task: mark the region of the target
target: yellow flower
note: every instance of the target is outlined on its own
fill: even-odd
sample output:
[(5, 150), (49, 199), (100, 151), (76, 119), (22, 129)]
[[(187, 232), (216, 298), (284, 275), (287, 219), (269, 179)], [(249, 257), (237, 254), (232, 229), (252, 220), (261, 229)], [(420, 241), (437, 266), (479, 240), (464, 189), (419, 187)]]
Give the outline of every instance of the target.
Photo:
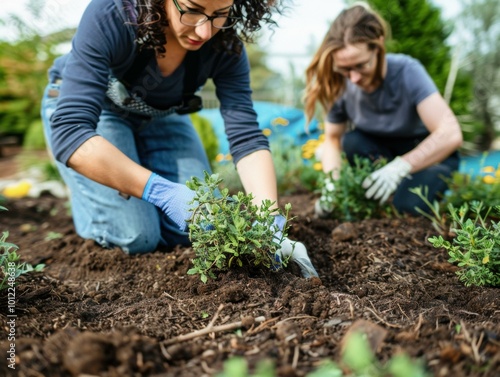
[(308, 141), (307, 145), (308, 145), (312, 148), (316, 148), (320, 143), (319, 144), (319, 140), (312, 139)]
[(224, 154), (220, 153), (216, 155), (215, 160), (216, 162), (220, 162), (224, 160), (225, 158)]
[(286, 119), (282, 117), (277, 117), (271, 121), (271, 125), (274, 126), (278, 125), (283, 126), (287, 126), (289, 125), (289, 121)]
[(302, 157), (306, 159), (311, 159), (314, 155), (314, 153), (308, 152), (303, 152)]
[(494, 184), (496, 181), (495, 177), (491, 176), (492, 175), (488, 175), (483, 177), (483, 182), (487, 184)]
[(28, 193), (32, 186), (33, 185), (29, 182), (24, 180), (17, 183), (7, 186), (3, 191), (3, 195), (8, 198), (21, 198), (27, 196)]
[(269, 136), (273, 133), (272, 132), (270, 129), (266, 128), (262, 130), (262, 132), (265, 136)]
[(487, 166), (481, 169), (483, 170), (480, 170), (484, 173), (491, 173), (495, 172), (495, 168), (492, 166)]
[(317, 162), (313, 164), (313, 169), (316, 171), (321, 171), (322, 169), (322, 164), (321, 162)]
[(228, 161), (232, 161), (232, 159), (233, 159), (231, 154), (227, 154), (225, 157), (225, 160)]
[(483, 264), (487, 264), (489, 261), (489, 255), (487, 255), (483, 258), (482, 262)]

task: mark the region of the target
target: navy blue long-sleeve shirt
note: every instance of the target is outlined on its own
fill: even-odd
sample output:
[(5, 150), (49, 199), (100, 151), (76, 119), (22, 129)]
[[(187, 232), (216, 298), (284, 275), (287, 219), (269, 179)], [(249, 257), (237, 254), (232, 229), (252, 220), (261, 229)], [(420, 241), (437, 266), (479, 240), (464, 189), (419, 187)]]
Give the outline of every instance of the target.
[[(69, 53), (57, 59), (49, 72), (50, 79), (62, 78), (62, 82), (56, 110), (51, 119), (53, 152), (57, 160), (65, 164), (78, 147), (87, 140), (96, 135), (95, 131), (100, 114), (105, 105), (108, 80), (110, 75), (120, 78), (124, 75), (132, 64), (137, 53), (137, 47), (134, 41), (136, 31), (133, 18), (135, 10), (130, 8), (130, 0), (92, 0), (84, 13), (72, 42), (72, 48)], [(216, 94), (221, 104), (220, 111), (225, 123), (225, 128), (234, 162), (255, 151), (269, 148), (268, 141), (259, 128), (251, 97), (249, 73), (250, 68), (245, 48), (240, 56), (230, 55), (225, 52), (216, 52), (209, 43), (201, 47), (204, 56), (197, 72), (187, 72), (195, 75), (199, 88), (211, 77), (216, 87)], [(182, 99), (185, 70), (184, 62), (169, 77), (163, 77), (159, 70), (156, 60), (153, 56), (142, 73), (132, 84), (148, 105), (162, 109), (179, 104)]]

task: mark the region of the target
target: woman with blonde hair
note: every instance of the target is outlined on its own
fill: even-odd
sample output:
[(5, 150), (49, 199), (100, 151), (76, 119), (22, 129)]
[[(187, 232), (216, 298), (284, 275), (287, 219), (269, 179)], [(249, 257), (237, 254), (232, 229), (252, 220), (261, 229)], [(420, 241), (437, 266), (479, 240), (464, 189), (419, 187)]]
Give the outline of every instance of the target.
[[(355, 155), (376, 161), (383, 158), (389, 162), (369, 176), (362, 183), (366, 197), (385, 202), (392, 196), (395, 207), (399, 212), (417, 214), (416, 207), (427, 211), (426, 204), (408, 190), (414, 187), (428, 187), (428, 198), (432, 201), (438, 198), (448, 187), (442, 177), (448, 177), (459, 168), (458, 149), (462, 142), (462, 134), (458, 121), (427, 72), (419, 61), (407, 55), (386, 53), (385, 44), (388, 29), (382, 17), (365, 4), (358, 3), (341, 12), (332, 24), (306, 71), (305, 110), (308, 121), (313, 118), (318, 101), (325, 114), (325, 140), (321, 148), (321, 159), (324, 171), (334, 182), (327, 187), (334, 191), (342, 161), (341, 156), (342, 150), (352, 165)], [(315, 205), (315, 213), (321, 217), (328, 217), (332, 210), (325, 192)]]

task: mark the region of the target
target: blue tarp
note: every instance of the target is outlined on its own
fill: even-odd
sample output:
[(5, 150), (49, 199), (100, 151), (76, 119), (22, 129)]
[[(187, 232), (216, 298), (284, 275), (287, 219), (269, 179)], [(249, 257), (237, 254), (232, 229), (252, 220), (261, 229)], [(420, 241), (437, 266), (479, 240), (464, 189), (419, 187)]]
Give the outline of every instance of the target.
[[(305, 116), (303, 110), (291, 107), (268, 102), (263, 102), (255, 101), (254, 106), (256, 113), (259, 126), (269, 138), (270, 142), (282, 142), (286, 140), (293, 145), (303, 146), (309, 139), (318, 139), (322, 131), (319, 127), (319, 122), (314, 118), (309, 126), (309, 132), (306, 131), (305, 124)], [(463, 156), (460, 165), (460, 172), (473, 175), (480, 174), (481, 168), (488, 166), (492, 166), (498, 169), (500, 162), (500, 151), (491, 151), (485, 155), (481, 154), (473, 156)], [(229, 147), (224, 129), (224, 123), (218, 108), (216, 109), (204, 109), (198, 114), (210, 121), (219, 141), (219, 152), (226, 156), (229, 152)]]
[[(260, 129), (268, 136), (270, 143), (274, 141), (281, 142), (286, 139), (294, 145), (303, 145), (310, 139), (317, 139), (321, 133), (318, 121), (314, 119), (310, 124), (307, 132), (305, 126), (305, 115), (303, 110), (273, 103), (255, 101), (254, 105)], [(209, 120), (219, 141), (219, 151), (226, 156), (229, 152), (229, 146), (224, 129), (224, 123), (222, 117), (218, 108), (216, 109), (204, 109), (198, 113), (199, 115)]]
[(474, 176), (481, 173), (481, 169), (487, 166), (491, 166), (496, 169), (500, 168), (500, 151), (489, 151), (488, 153), (471, 156), (463, 156), (461, 160), (460, 168), (460, 172)]

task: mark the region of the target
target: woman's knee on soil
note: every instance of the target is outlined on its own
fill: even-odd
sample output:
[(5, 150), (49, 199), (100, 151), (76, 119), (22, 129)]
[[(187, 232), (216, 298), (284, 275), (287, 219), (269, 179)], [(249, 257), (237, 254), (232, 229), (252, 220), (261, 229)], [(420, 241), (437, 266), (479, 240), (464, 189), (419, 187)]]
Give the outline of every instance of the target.
[(143, 254), (155, 251), (160, 243), (161, 237), (159, 226), (157, 229), (147, 228), (132, 230), (127, 230), (127, 237), (115, 237), (108, 235), (96, 237), (96, 241), (102, 246), (107, 248), (112, 247), (118, 247), (127, 254)]

